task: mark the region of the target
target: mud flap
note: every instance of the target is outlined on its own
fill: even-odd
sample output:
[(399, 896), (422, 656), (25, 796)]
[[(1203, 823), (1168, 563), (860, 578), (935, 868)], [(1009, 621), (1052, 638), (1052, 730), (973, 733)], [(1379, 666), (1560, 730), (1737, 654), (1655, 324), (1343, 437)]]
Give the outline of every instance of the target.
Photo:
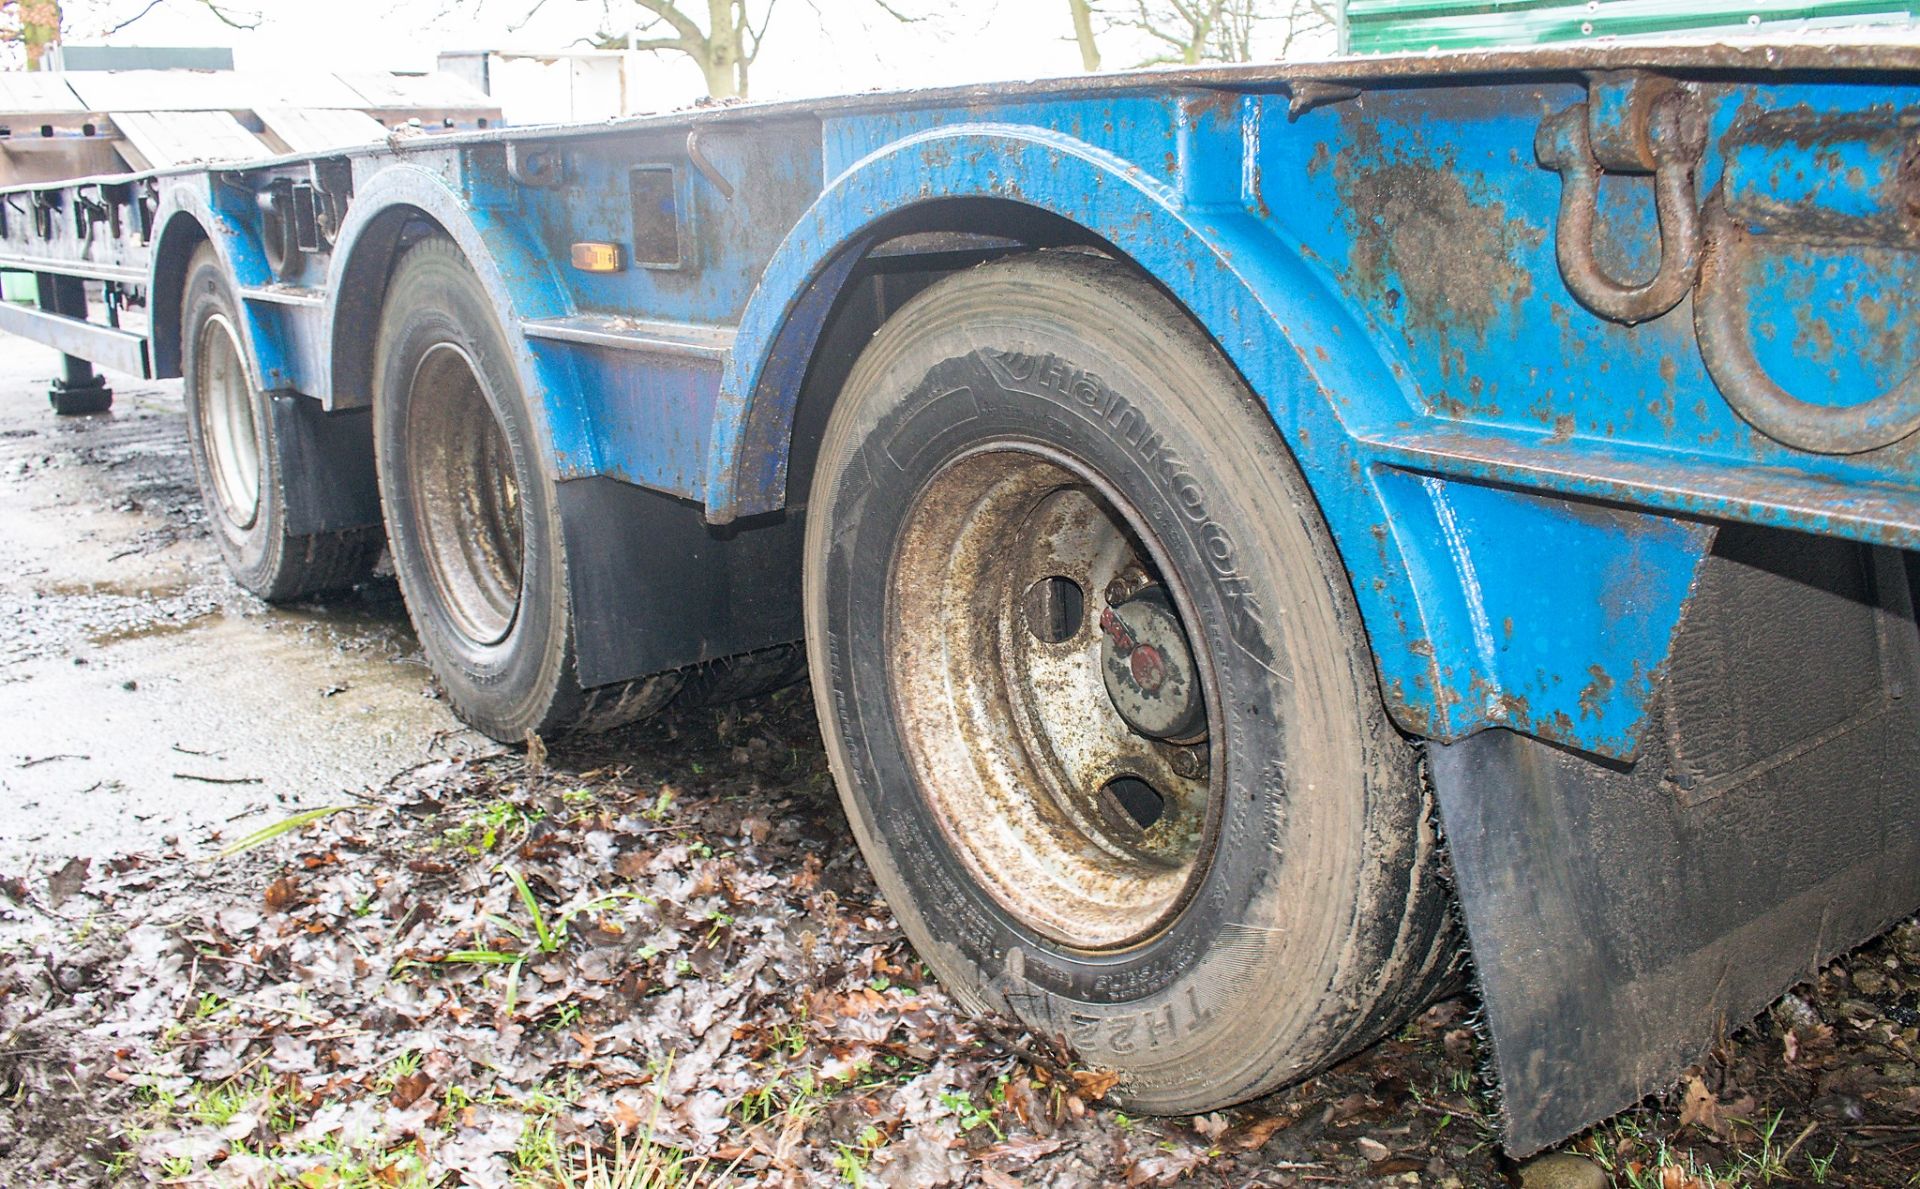
[(324, 411), (316, 399), (281, 390), (267, 395), (279, 458), (278, 472), (285, 489), (286, 531), (295, 537), (375, 526), (383, 522), (375, 467), (371, 409), (357, 409), (331, 413)]
[(1905, 556), (1895, 551), (1768, 530), (1725, 528), (1702, 572), (1635, 764), (1612, 765), (1501, 729), (1428, 750), (1492, 1043), (1506, 1146), (1515, 1157), (1530, 1154), (1661, 1089), (1726, 1031), (1739, 1026), (1833, 955), (1874, 935), (1920, 904), (1920, 664)]

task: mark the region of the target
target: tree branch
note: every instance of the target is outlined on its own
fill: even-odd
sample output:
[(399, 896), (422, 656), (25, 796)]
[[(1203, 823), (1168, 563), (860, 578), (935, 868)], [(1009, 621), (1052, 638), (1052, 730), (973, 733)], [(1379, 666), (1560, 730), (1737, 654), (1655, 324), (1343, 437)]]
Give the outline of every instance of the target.
[(157, 8), (164, 4), (166, 0), (149, 0), (145, 7), (134, 15), (106, 29), (103, 36), (110, 36), (119, 32), (145, 17)]
[(743, 2), (740, 9), (742, 34), (741, 55), (742, 64), (750, 67), (758, 58), (766, 31), (770, 24), (777, 0), (769, 0), (759, 30), (753, 30)]
[(631, 0), (635, 4), (654, 13), (673, 27), (687, 41), (705, 44), (709, 36), (689, 17), (678, 9), (673, 0)]
[(664, 51), (689, 52), (686, 44), (679, 38), (660, 38), (636, 41), (626, 38), (608, 36), (597, 41), (598, 48), (607, 49), (628, 49), (632, 52), (657, 52)]
[(202, 5), (219, 20), (231, 28), (246, 30), (259, 28), (263, 19), (262, 13), (254, 13), (244, 17), (237, 16), (214, 0), (198, 0)]
[(895, 8), (885, 0), (870, 0), (870, 2), (896, 20), (906, 24), (917, 23), (927, 18), (923, 16), (914, 16), (908, 15)]
[(509, 23), (508, 28), (510, 32), (520, 32), (544, 8), (549, 0), (537, 0), (534, 4), (530, 7), (518, 21)]
[[(216, 0), (196, 0), (197, 4), (221, 22), (231, 28), (246, 30), (259, 28), (263, 17), (258, 13), (240, 14), (225, 7)], [(148, 0), (147, 4), (137, 13), (105, 29), (100, 36), (110, 36), (124, 30), (143, 19), (159, 8), (169, 3), (169, 0)]]

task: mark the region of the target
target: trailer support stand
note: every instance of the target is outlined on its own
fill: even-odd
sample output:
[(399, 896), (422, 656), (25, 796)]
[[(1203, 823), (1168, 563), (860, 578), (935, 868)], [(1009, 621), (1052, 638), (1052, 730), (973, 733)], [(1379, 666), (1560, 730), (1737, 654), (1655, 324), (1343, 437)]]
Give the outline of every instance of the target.
[[(90, 361), (71, 355), (63, 355), (63, 375), (54, 380), (48, 394), (50, 403), (57, 415), (70, 415), (106, 412), (111, 408), (113, 395), (104, 378), (97, 374)], [(87, 300), (84, 281), (76, 277), (37, 274), (39, 305), (46, 312), (84, 320), (87, 312)]]

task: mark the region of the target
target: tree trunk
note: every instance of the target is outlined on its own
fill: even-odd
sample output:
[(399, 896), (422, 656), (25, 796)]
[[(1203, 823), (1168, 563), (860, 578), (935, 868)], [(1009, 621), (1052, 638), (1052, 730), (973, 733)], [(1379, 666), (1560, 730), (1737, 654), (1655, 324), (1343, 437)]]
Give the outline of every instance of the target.
[(710, 96), (717, 99), (745, 97), (747, 86), (747, 59), (744, 45), (746, 21), (745, 0), (707, 0), (709, 18), (706, 53), (702, 65)]
[(25, 50), (27, 71), (43, 70), (43, 59), (48, 47), (58, 44), (62, 17), (59, 0), (21, 0), (18, 10), (20, 38)]
[(1068, 0), (1084, 71), (1091, 73), (1101, 69), (1101, 58), (1096, 42), (1092, 23), (1091, 0)]
[(1186, 64), (1196, 64), (1205, 59), (1209, 42), (1213, 35), (1215, 26), (1222, 14), (1226, 0), (1209, 0), (1204, 6), (1196, 5), (1193, 11), (1192, 37), (1185, 47), (1184, 57)]

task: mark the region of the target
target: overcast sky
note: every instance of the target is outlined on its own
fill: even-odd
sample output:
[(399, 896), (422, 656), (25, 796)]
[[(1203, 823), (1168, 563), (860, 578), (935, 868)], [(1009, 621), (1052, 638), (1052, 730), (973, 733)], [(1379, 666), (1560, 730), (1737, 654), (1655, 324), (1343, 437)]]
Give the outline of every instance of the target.
[[(927, 19), (903, 26), (870, 0), (776, 0), (768, 40), (751, 76), (755, 99), (853, 92), (868, 89), (1069, 74), (1081, 69), (1065, 0), (890, 0), (892, 7)], [(431, 69), (439, 49), (558, 49), (607, 27), (622, 28), (643, 10), (626, 0), (548, 0), (528, 19), (536, 0), (236, 0), (235, 8), (260, 12), (261, 26), (248, 32), (227, 28), (192, 0), (166, 0), (150, 14), (109, 41), (114, 45), (232, 45), (239, 69)], [(660, 54), (648, 76), (656, 107), (678, 107), (706, 93), (699, 72), (680, 54)], [(1109, 67), (1130, 65), (1146, 55), (1146, 46), (1115, 35), (1101, 45)], [(71, 42), (88, 44), (85, 0), (69, 0)]]

